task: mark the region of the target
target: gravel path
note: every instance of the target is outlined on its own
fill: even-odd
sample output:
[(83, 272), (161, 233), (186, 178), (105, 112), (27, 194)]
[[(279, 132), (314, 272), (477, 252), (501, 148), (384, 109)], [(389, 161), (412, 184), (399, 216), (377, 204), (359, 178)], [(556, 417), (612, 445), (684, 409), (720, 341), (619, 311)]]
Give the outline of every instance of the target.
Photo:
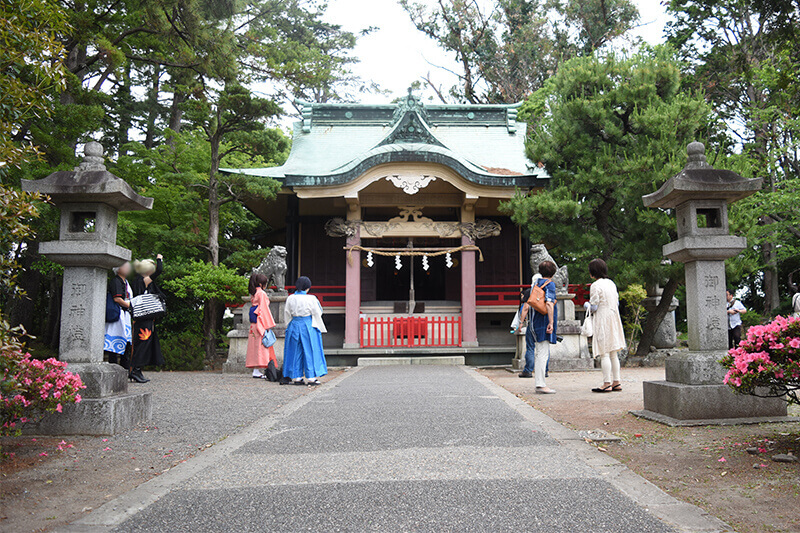
[[(247, 376), (200, 372), (148, 372), (151, 382), (143, 385), (131, 384), (130, 390), (146, 390), (153, 393), (153, 418), (151, 424), (109, 437), (66, 437), (63, 452), (57, 449), (62, 439), (22, 437), (2, 440), (4, 450), (16, 456), (0, 466), (0, 530), (14, 532), (49, 530), (77, 519), (91, 510), (212, 446), (309, 391), (306, 387), (282, 386)], [(331, 379), (339, 373), (334, 373), (325, 379)]]

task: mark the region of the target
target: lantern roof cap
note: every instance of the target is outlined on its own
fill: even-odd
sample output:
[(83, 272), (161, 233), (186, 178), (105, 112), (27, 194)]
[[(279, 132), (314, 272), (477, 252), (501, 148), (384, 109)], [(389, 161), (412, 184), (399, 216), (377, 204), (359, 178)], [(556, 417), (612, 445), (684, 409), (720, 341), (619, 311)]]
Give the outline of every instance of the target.
[(104, 164), (104, 151), (100, 142), (90, 141), (84, 147), (84, 159), (73, 171), (57, 171), (40, 180), (22, 180), (22, 190), (29, 192), (37, 192), (48, 195), (55, 204), (66, 203), (102, 203), (110, 205), (120, 211), (148, 210), (152, 208), (153, 198), (145, 197), (136, 193), (127, 182), (107, 170)]
[(704, 144), (694, 141), (687, 146), (687, 163), (683, 170), (668, 180), (655, 192), (642, 197), (645, 206), (655, 208), (674, 208), (690, 200), (719, 200), (731, 203), (751, 195), (761, 189), (762, 183), (762, 178), (748, 179), (731, 170), (715, 169), (706, 161)]

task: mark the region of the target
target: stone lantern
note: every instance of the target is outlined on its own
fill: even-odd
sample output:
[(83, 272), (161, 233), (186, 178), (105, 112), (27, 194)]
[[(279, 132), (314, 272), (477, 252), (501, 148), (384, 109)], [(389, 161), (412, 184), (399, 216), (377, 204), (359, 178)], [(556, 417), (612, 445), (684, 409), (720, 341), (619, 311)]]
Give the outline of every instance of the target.
[(657, 192), (642, 197), (646, 207), (676, 209), (678, 239), (664, 246), (663, 253), (667, 258), (685, 263), (686, 298), (689, 350), (669, 357), (665, 363), (666, 381), (644, 382), (644, 410), (634, 414), (673, 425), (688, 425), (719, 422), (725, 419), (743, 421), (765, 420), (786, 415), (786, 403), (780, 400), (736, 395), (723, 381), (725, 371), (718, 361), (726, 354), (728, 343), (728, 321), (726, 307), (725, 259), (735, 256), (746, 246), (746, 238), (728, 234), (728, 204), (753, 194), (761, 188), (762, 179), (747, 179), (731, 171), (714, 169), (706, 162), (703, 143), (693, 142), (687, 147), (688, 163), (682, 171), (668, 180)]
[(125, 181), (107, 171), (104, 165), (102, 146), (95, 141), (85, 144), (83, 162), (73, 171), (55, 172), (40, 180), (23, 180), (22, 187), (25, 191), (47, 194), (60, 211), (60, 240), (40, 243), (38, 252), (64, 267), (60, 331), (59, 359), (68, 363), (68, 370), (79, 374), (87, 388), (81, 394), (83, 399), (80, 403), (66, 406), (61, 414), (46, 416), (31, 432), (49, 434), (79, 434), (106, 435), (151, 419), (151, 399), (149, 393), (128, 393), (127, 372), (118, 365), (103, 363), (103, 351), (108, 270), (130, 259), (131, 251), (116, 245), (118, 211), (152, 209), (153, 199), (137, 195)]

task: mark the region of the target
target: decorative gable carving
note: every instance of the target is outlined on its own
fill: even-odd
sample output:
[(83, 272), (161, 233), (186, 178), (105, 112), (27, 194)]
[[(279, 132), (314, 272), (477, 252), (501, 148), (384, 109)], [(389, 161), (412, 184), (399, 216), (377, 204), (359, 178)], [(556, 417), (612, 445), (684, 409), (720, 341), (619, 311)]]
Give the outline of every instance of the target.
[(386, 176), (386, 180), (391, 182), (396, 187), (403, 190), (403, 192), (409, 195), (413, 195), (417, 193), (422, 189), (426, 187), (433, 181), (437, 179), (435, 176), (429, 176), (425, 175), (421, 176), (409, 176), (392, 175)]

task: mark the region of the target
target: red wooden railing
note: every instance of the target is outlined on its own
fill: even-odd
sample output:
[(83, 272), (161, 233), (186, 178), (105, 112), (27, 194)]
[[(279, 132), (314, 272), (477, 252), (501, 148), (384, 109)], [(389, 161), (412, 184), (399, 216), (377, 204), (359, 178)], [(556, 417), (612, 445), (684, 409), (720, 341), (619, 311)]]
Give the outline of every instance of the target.
[[(509, 305), (514, 306), (519, 305), (521, 291), (531, 286), (529, 285), (476, 285), (476, 304), (479, 306), (492, 306)], [(577, 296), (572, 300), (576, 306), (582, 306), (589, 298), (589, 285), (573, 284), (568, 284), (568, 292)]]
[(481, 306), (496, 306), (503, 305), (518, 306), (520, 302), (520, 294), (522, 290), (529, 287), (529, 285), (476, 285), (476, 305)]
[[(323, 308), (328, 307), (345, 307), (345, 286), (312, 286), (311, 293), (317, 296)], [(294, 293), (295, 287), (293, 286), (287, 286), (285, 287), (289, 294)], [(241, 307), (244, 305), (230, 303), (225, 306), (230, 308)], [(274, 285), (272, 289), (276, 288)]]
[[(476, 305), (481, 306), (515, 306), (519, 304), (519, 296), (521, 291), (529, 287), (529, 285), (476, 285)], [(345, 303), (345, 286), (312, 286), (312, 293), (317, 296), (323, 307), (343, 307)], [(577, 295), (573, 301), (576, 306), (582, 306), (589, 298), (589, 285), (569, 284), (568, 289), (569, 293)], [(241, 307), (243, 304), (228, 304), (227, 307)], [(294, 292), (294, 286), (286, 286), (287, 291)]]
[[(312, 286), (310, 293), (316, 296), (320, 302), (323, 308), (328, 307), (345, 307), (345, 286)], [(295, 288), (294, 286), (286, 286), (286, 289), (290, 294), (294, 292)]]
[(365, 348), (414, 347), (448, 347), (461, 346), (462, 329), (462, 320), (460, 316), (390, 317), (361, 317), (360, 322), (360, 347)]
[(581, 306), (586, 302), (589, 301), (590, 291), (590, 284), (568, 284), (568, 291), (570, 294), (574, 294), (577, 296), (572, 300), (576, 307)]

